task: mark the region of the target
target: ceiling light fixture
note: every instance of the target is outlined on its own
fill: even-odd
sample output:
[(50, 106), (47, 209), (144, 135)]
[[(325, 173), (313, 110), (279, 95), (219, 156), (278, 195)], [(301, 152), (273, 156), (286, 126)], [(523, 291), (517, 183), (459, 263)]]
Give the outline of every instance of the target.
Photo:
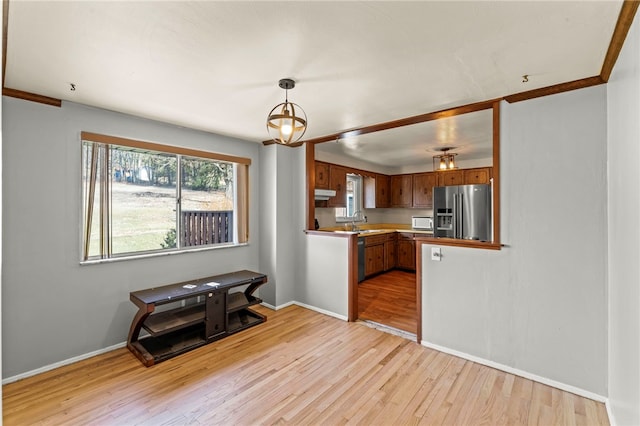
[(444, 152), (439, 155), (433, 156), (433, 171), (443, 171), (450, 170), (458, 168), (455, 163), (454, 157), (458, 155), (457, 153), (449, 153), (449, 151), (456, 148), (450, 147), (445, 147), (438, 150)]
[(285, 89), (285, 102), (277, 105), (272, 109), (268, 116), (267, 123), (267, 127), (270, 137), (277, 143), (287, 145), (297, 142), (305, 133), (307, 126), (307, 118), (303, 109), (298, 105), (288, 101), (288, 90), (295, 88), (295, 81), (291, 79), (281, 79), (278, 86)]

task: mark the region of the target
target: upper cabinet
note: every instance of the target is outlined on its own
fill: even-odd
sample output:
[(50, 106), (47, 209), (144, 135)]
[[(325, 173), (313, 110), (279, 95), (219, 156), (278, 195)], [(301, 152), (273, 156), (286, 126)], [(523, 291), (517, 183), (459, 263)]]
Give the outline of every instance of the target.
[(330, 183), (329, 188), (336, 191), (336, 195), (328, 199), (327, 206), (330, 207), (346, 207), (347, 178), (348, 168), (331, 164), (329, 166), (329, 179)]
[(316, 161), (315, 164), (315, 188), (320, 189), (330, 189), (329, 187), (330, 183), (329, 178), (329, 169), (330, 165), (328, 163)]
[(412, 207), (412, 202), (413, 180), (412, 175), (397, 175), (391, 176), (391, 207)]
[(438, 186), (445, 186), (464, 185), (464, 170), (458, 169), (456, 170), (452, 170), (437, 172), (438, 176)]
[(364, 176), (364, 208), (386, 208), (390, 207), (390, 180), (388, 176), (380, 174), (376, 174), (374, 177), (368, 176)]
[(412, 206), (418, 208), (433, 208), (433, 187), (437, 185), (437, 173), (433, 172), (429, 172), (425, 173), (413, 174), (413, 197)]
[(477, 168), (464, 170), (464, 184), (489, 184), (491, 180), (492, 174), (492, 169), (487, 167), (488, 168)]
[(491, 182), (492, 172), (492, 167), (486, 167), (482, 168), (461, 169), (438, 172), (438, 186), (466, 185), (469, 184), (488, 184)]

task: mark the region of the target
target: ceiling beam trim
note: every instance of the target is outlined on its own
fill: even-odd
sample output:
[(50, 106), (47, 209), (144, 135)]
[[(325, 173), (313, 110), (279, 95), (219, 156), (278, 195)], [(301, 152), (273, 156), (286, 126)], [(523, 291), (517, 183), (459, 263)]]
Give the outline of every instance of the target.
[(59, 99), (48, 97), (46, 96), (9, 88), (3, 87), (2, 91), (2, 95), (30, 101), (44, 104), (57, 107), (61, 107), (61, 100)]
[(506, 96), (504, 98), (507, 102), (512, 103), (560, 93), (589, 87), (605, 83), (600, 76), (594, 76), (588, 78), (576, 80), (569, 82), (541, 88)]
[[(501, 99), (494, 99), (485, 101), (423, 114), (396, 120), (348, 130), (335, 133), (328, 135), (299, 142), (298, 145), (303, 143), (312, 144), (323, 143), (370, 133), (385, 130), (416, 124), (459, 115), (493, 108), (493, 103)], [(264, 141), (263, 144), (268, 145), (275, 142), (271, 141)], [(293, 144), (288, 146), (294, 146)]]
[(616, 62), (634, 18), (640, 2), (636, 0), (625, 0), (622, 5), (620, 13), (605, 58), (600, 75), (605, 84), (609, 79), (612, 71)]

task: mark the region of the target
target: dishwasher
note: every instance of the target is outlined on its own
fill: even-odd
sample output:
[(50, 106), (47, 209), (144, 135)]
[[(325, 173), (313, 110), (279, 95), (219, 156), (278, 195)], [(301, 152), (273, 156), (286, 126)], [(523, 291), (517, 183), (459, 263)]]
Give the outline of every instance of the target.
[(358, 283), (365, 279), (365, 237), (359, 237), (357, 242), (358, 260)]

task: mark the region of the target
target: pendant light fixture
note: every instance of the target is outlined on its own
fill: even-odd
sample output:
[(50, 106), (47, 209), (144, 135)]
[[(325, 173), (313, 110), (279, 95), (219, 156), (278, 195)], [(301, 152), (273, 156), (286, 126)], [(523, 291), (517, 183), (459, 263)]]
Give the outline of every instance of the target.
[(451, 147), (439, 148), (439, 151), (442, 151), (442, 154), (433, 157), (433, 171), (444, 171), (458, 168), (456, 166), (454, 157), (458, 155), (457, 153), (449, 153), (449, 151), (456, 148)]
[(270, 137), (277, 143), (287, 145), (297, 142), (305, 133), (307, 126), (307, 118), (303, 109), (296, 104), (288, 101), (288, 90), (295, 88), (295, 81), (291, 79), (281, 79), (278, 86), (285, 90), (285, 102), (277, 105), (272, 109), (268, 116), (267, 123), (267, 127)]

